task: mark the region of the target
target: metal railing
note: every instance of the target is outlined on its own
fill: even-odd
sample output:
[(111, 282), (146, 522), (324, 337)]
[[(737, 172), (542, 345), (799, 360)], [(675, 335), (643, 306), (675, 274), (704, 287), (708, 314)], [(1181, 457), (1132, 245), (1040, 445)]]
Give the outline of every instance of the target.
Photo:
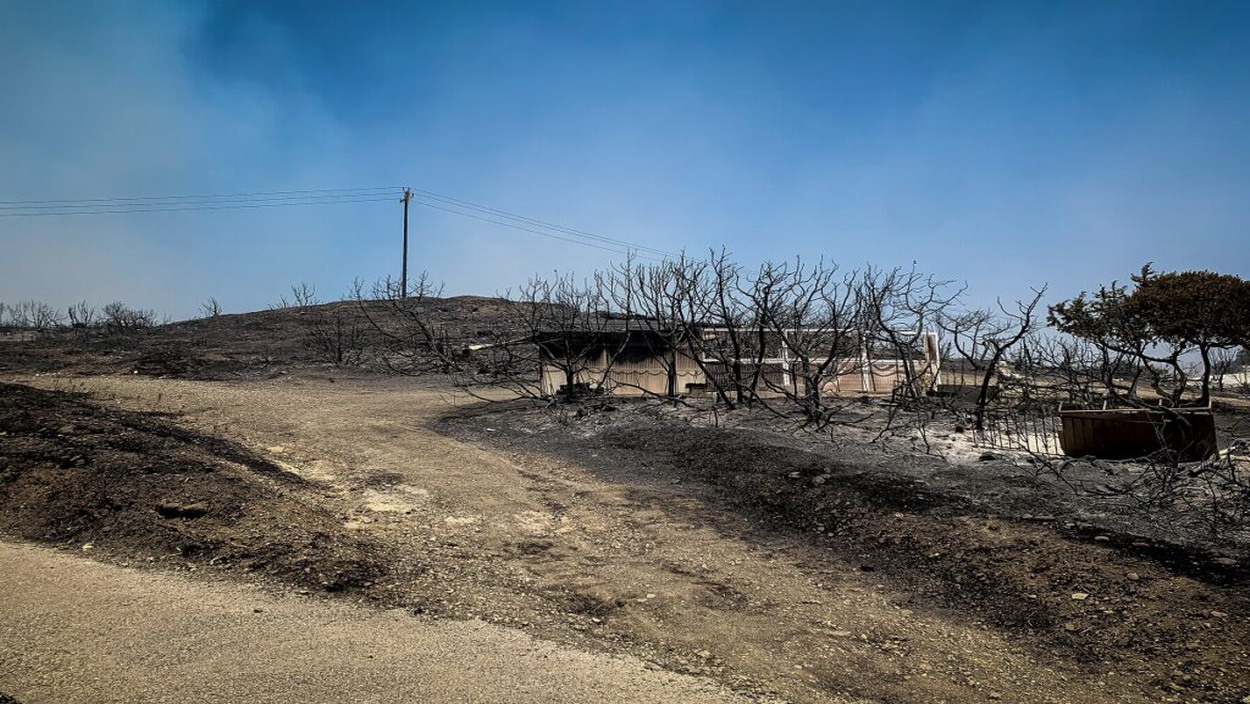
[(1056, 407), (1036, 405), (988, 411), (983, 419), (983, 429), (974, 431), (974, 446), (1009, 451), (1021, 451), (1039, 455), (1058, 456), (1063, 454), (1060, 439), (1062, 424)]

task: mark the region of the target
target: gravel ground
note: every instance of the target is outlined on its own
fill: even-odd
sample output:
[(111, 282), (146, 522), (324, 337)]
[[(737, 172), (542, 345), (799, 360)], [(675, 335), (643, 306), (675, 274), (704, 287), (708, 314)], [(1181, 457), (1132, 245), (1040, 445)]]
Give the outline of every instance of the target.
[(517, 631), (478, 622), (430, 622), (397, 610), (380, 611), (302, 598), (274, 596), (254, 589), (96, 563), (46, 548), (0, 542), (0, 591), (6, 595), (0, 614), (0, 687), (25, 704), (173, 702), (261, 702), (303, 704), (350, 702), (623, 702), (730, 702), (746, 700), (706, 680), (646, 668), (640, 660), (577, 651), (535, 639)]

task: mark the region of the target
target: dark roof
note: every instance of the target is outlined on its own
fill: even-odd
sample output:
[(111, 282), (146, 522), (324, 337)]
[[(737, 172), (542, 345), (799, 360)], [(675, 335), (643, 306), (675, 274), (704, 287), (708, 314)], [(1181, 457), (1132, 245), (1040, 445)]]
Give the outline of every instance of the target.
[[(542, 347), (575, 347), (588, 348), (595, 347), (664, 349), (669, 347), (674, 334), (669, 332), (635, 328), (627, 328), (623, 326), (617, 329), (555, 331), (540, 333), (530, 336), (530, 341)], [(675, 335), (681, 335), (680, 331), (676, 331)]]

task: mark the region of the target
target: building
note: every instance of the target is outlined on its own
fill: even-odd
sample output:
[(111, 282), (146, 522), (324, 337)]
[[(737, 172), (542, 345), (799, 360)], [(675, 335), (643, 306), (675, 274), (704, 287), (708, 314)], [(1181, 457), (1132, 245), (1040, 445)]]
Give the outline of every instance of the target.
[(570, 388), (619, 395), (712, 395), (735, 388), (735, 379), (741, 379), (763, 395), (803, 394), (814, 380), (823, 394), (887, 394), (909, 383), (921, 394), (932, 390), (939, 380), (940, 358), (936, 332), (890, 331), (880, 334), (800, 328), (782, 330), (702, 326), (671, 330), (655, 327), (630, 327), (627, 321), (612, 321), (618, 324), (593, 331), (547, 332), (530, 338), (539, 351), (542, 394), (554, 396)]

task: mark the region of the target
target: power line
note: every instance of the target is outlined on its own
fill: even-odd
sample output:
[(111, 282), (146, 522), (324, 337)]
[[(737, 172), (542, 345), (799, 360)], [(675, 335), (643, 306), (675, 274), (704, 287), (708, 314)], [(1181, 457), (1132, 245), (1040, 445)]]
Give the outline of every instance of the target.
[(588, 241), (566, 237), (553, 233), (527, 227), (470, 213), (464, 212), (422, 201), (415, 197), (412, 202), (434, 209), (467, 217), (527, 232), (554, 239), (560, 240), (619, 254), (632, 255), (640, 258), (658, 262), (663, 261), (661, 258), (630, 251), (636, 248), (632, 245), (626, 244), (621, 245), (623, 249), (596, 244)]
[(407, 193), (412, 202), (437, 210), (553, 239), (614, 253), (654, 261), (679, 256), (672, 252), (553, 223), (423, 189), (412, 189), (396, 186), (383, 187), (315, 189), (241, 192), (218, 194), (190, 194), (71, 199), (13, 200), (0, 201), (0, 218), (63, 217), (245, 209), (386, 202)]
[(413, 188), (413, 193), (441, 202), (521, 222), (548, 229), (559, 231), (576, 237), (592, 239), (609, 244), (628, 248), (635, 251), (647, 251), (666, 256), (677, 257), (676, 253), (660, 249), (633, 243), (585, 231), (558, 225), (539, 219), (525, 216), (459, 199), (426, 190)]
[(392, 201), (392, 197), (371, 197), (367, 198), (353, 197), (345, 198), (296, 201), (258, 202), (244, 201), (240, 202), (224, 201), (187, 204), (167, 203), (147, 203), (131, 205), (93, 205), (94, 209), (82, 209), (70, 208), (58, 210), (23, 211), (19, 212), (5, 211), (0, 212), (0, 218), (13, 217), (46, 217), (171, 212), (240, 209), (248, 209), (310, 205), (325, 205)]
[(0, 201), (0, 206), (25, 207), (36, 207), (44, 205), (67, 204), (89, 204), (155, 201), (168, 201), (194, 199), (200, 200), (241, 199), (290, 196), (317, 197), (324, 195), (339, 195), (343, 196), (377, 194), (391, 192), (400, 193), (404, 187), (396, 186), (362, 188), (312, 189), (276, 191), (264, 191), (218, 194), (194, 194), (75, 199), (27, 200)]

